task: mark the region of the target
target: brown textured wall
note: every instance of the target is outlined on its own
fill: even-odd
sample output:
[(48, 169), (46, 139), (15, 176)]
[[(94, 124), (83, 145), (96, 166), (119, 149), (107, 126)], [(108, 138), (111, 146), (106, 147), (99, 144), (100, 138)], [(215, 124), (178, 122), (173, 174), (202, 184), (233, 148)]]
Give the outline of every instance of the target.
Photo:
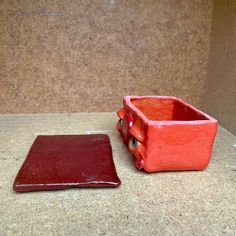
[(211, 37), (210, 44), (209, 66), (206, 86), (205, 105), (205, 110), (218, 119), (221, 124), (235, 135), (236, 135), (236, 0), (215, 0), (214, 6)]
[(114, 0), (100, 1), (21, 1), (5, 0), (0, 2), (0, 113), (63, 112), (88, 111), (111, 111), (116, 110), (121, 106), (123, 95), (138, 95), (151, 94), (174, 95), (180, 97), (198, 107), (202, 107), (207, 65), (209, 37), (211, 25), (211, 16), (213, 5), (213, 0), (189, 0), (175, 1), (171, 0), (123, 1)]

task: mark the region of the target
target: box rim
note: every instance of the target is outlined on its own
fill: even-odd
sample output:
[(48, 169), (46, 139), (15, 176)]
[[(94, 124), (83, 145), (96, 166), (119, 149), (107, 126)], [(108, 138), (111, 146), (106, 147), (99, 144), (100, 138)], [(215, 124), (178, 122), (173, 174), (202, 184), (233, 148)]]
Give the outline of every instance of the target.
[[(184, 101), (177, 97), (173, 96), (161, 96), (149, 95), (147, 96), (125, 96), (123, 100), (125, 106), (129, 107), (132, 111), (136, 113), (144, 122), (145, 123), (149, 125), (168, 125), (187, 124), (202, 124), (217, 123), (217, 120), (200, 110), (196, 108)], [(204, 120), (191, 120), (187, 121), (175, 120), (177, 121), (169, 120), (151, 120), (146, 117), (131, 101), (132, 99), (136, 99), (140, 100), (145, 98), (154, 98), (167, 99), (171, 99), (179, 102), (204, 116), (204, 117), (208, 119)]]

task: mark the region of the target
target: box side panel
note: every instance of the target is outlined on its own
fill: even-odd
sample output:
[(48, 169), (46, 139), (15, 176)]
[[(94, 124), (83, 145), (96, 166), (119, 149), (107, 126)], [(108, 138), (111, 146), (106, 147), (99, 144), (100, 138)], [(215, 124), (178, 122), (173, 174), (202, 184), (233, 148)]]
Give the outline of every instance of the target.
[(188, 123), (184, 124), (168, 124), (156, 126), (150, 126), (148, 130), (147, 141), (147, 156), (144, 165), (144, 170), (148, 172), (160, 171), (167, 170), (201, 170), (207, 167), (210, 159), (213, 144), (216, 132), (217, 126), (216, 122), (210, 122), (202, 124), (200, 123), (192, 124)]

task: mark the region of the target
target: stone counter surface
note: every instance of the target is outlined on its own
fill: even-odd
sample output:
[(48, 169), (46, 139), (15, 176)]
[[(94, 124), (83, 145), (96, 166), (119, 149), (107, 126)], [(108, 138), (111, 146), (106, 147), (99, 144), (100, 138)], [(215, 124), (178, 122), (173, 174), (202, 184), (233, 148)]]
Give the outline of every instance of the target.
[[(149, 174), (136, 170), (132, 162), (132, 158), (115, 129), (115, 124), (117, 120), (115, 113), (77, 113), (73, 114), (4, 115), (0, 116), (0, 206), (0, 235), (131, 235), (236, 235), (236, 138), (224, 129), (219, 127), (210, 164), (206, 171), (168, 172)], [(122, 183), (118, 189), (73, 189), (58, 191), (51, 191), (23, 193), (16, 193), (11, 189), (14, 179), (27, 154), (32, 143), (37, 135), (42, 134), (89, 134), (92, 133), (107, 133), (110, 137), (113, 150), (113, 156), (118, 174)]]

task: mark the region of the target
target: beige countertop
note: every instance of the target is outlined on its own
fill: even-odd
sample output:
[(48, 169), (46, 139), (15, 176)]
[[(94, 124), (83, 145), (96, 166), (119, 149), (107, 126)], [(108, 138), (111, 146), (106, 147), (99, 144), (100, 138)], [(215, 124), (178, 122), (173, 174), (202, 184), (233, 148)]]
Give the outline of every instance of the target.
[[(174, 172), (168, 172), (149, 174), (136, 170), (133, 165), (131, 157), (114, 127), (117, 120), (115, 113), (79, 113), (75, 114), (4, 115), (0, 116), (0, 197), (0, 235), (144, 235), (236, 235), (236, 138), (224, 129), (219, 127), (210, 164), (206, 171)], [(17, 173), (26, 156), (28, 151), (36, 136), (40, 134), (79, 134), (82, 133), (107, 133), (110, 137), (113, 150), (113, 155), (117, 171), (122, 183), (118, 189), (75, 189), (56, 191), (21, 193), (15, 193), (12, 189), (12, 184)]]

